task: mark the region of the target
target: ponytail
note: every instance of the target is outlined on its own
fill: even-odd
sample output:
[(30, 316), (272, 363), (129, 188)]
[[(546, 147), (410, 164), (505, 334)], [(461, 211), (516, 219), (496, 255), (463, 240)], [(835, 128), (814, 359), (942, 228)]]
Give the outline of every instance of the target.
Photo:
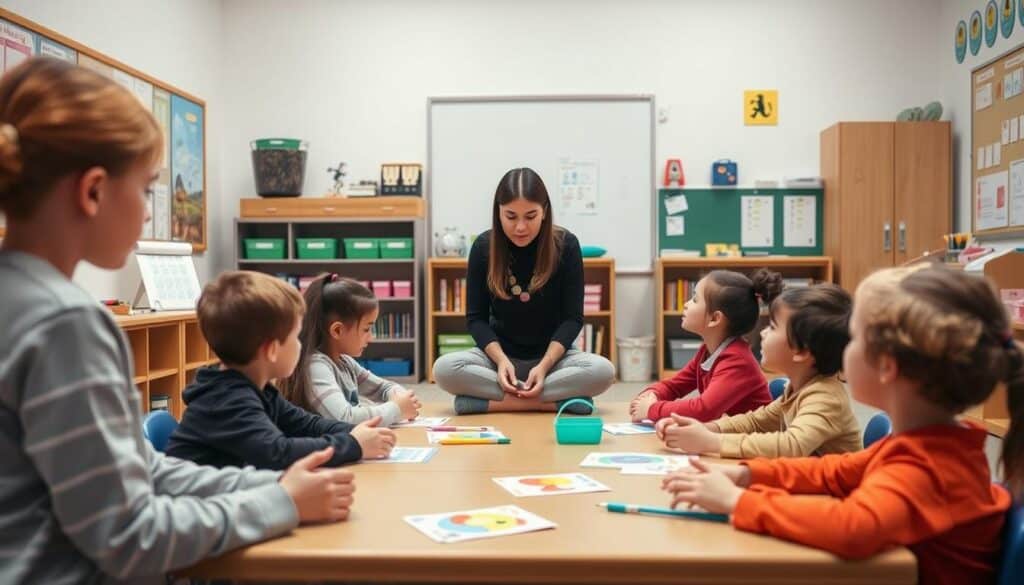
[(762, 304), (769, 306), (782, 291), (783, 287), (781, 274), (763, 268), (756, 270), (750, 278), (743, 274), (727, 270), (716, 270), (709, 273), (706, 277), (703, 295), (709, 312), (720, 311), (726, 318), (728, 326), (727, 335), (732, 336), (746, 335), (751, 332), (757, 324)]
[(1008, 360), (1008, 371), (1005, 383), (1010, 423), (1009, 430), (1004, 438), (1001, 459), (1004, 478), (1016, 498), (1024, 497), (1024, 352), (1019, 344), (1010, 337), (1006, 342), (1006, 349)]

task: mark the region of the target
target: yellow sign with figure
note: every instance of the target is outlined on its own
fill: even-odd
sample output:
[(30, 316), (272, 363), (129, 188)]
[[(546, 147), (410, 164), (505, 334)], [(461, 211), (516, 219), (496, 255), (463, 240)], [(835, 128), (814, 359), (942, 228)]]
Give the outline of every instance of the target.
[(778, 121), (778, 90), (746, 90), (744, 93), (744, 121), (745, 125), (777, 125)]

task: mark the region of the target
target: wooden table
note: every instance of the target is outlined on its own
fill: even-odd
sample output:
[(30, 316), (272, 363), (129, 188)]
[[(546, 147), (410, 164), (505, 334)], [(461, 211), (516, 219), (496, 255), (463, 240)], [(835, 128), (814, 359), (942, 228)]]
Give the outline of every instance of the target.
[[(254, 545), (205, 562), (184, 572), (187, 576), (247, 580), (337, 580), (366, 582), (551, 583), (854, 584), (910, 584), (916, 581), (916, 561), (909, 551), (899, 548), (864, 562), (845, 562), (827, 553), (772, 538), (736, 531), (729, 525), (690, 520), (606, 513), (595, 505), (603, 501), (668, 505), (657, 476), (623, 476), (616, 470), (580, 468), (578, 464), (590, 451), (661, 451), (654, 435), (614, 436), (605, 433), (600, 445), (560, 446), (554, 442), (551, 414), (516, 414), (457, 417), (452, 424), (491, 424), (513, 439), (511, 445), (443, 446), (427, 464), (362, 464), (352, 467), (357, 477), (356, 503), (348, 522), (299, 528), (289, 536)], [(406, 515), (440, 513), (513, 503), (558, 524), (557, 529), (453, 544), (436, 543), (401, 520)], [(491, 480), (495, 476), (582, 471), (611, 488), (612, 492), (544, 497), (515, 498)], [(427, 446), (425, 429), (399, 429), (400, 445)], [(626, 404), (604, 404), (600, 413), (607, 422), (625, 421)], [(424, 416), (450, 416), (448, 406), (428, 404)], [(828, 519), (808, 518), (826, 530)]]

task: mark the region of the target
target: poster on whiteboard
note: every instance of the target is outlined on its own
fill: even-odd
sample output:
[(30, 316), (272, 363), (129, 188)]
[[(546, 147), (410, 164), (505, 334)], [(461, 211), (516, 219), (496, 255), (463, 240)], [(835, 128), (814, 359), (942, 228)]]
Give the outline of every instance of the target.
[(562, 213), (582, 215), (592, 215), (598, 213), (598, 176), (599, 166), (596, 160), (581, 161), (562, 159), (559, 165), (559, 198)]
[(1008, 197), (1008, 171), (999, 172), (979, 177), (976, 181), (975, 190), (977, 204), (976, 217), (977, 229), (981, 230), (1007, 227), (1009, 218)]

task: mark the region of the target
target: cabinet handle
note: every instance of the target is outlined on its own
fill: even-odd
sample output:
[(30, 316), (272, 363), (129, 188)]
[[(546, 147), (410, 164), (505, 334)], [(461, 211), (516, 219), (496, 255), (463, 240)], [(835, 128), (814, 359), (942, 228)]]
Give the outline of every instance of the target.
[(905, 221), (900, 221), (898, 225), (898, 248), (900, 252), (906, 252), (906, 225)]
[(381, 209), (383, 211), (389, 211), (387, 212), (393, 211), (395, 210), (394, 206), (382, 206)]
[(883, 229), (883, 250), (887, 252), (892, 251), (892, 231), (890, 222), (885, 222)]
[(323, 207), (323, 211), (326, 213), (332, 213), (335, 211), (335, 207)]
[(266, 209), (265, 207), (265, 212), (269, 214), (273, 214), (277, 213), (278, 209), (275, 207), (267, 207)]

